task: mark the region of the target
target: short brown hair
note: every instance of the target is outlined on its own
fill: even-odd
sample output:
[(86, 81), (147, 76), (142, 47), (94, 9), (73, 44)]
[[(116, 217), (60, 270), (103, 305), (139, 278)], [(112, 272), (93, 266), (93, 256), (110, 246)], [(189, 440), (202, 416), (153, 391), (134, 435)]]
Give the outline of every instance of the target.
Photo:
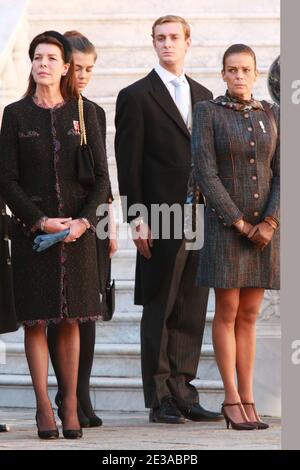
[(77, 51), (81, 52), (85, 54), (93, 54), (94, 56), (94, 61), (96, 61), (97, 57), (96, 49), (94, 45), (88, 38), (78, 31), (76, 30), (72, 30), (64, 33), (64, 35), (68, 40), (71, 46), (73, 51)]
[[(64, 63), (70, 63), (70, 66), (66, 75), (61, 77), (60, 87), (61, 93), (65, 101), (67, 101), (73, 98), (78, 98), (79, 96), (77, 89), (75, 74), (74, 64), (71, 53), (69, 57), (65, 57), (65, 49), (63, 44), (57, 39), (51, 35), (44, 34), (40, 34), (32, 40), (29, 48), (31, 60), (33, 60), (34, 54), (36, 47), (40, 44), (52, 44), (58, 46), (61, 52)], [(24, 96), (34, 96), (36, 89), (36, 83), (33, 78), (31, 71), (30, 73), (28, 86)]]
[(253, 58), (255, 66), (255, 71), (257, 68), (257, 64), (255, 52), (254, 53), (253, 49), (246, 45), (242, 44), (235, 44), (231, 46), (224, 53), (222, 62), (223, 64), (223, 72), (225, 69), (226, 59), (231, 55), (233, 54), (242, 53), (250, 55)]
[(166, 23), (181, 23), (184, 31), (185, 39), (190, 38), (191, 34), (191, 30), (190, 26), (186, 20), (182, 17), (174, 15), (166, 15), (161, 17), (160, 17), (156, 20), (152, 26), (152, 37), (154, 40), (155, 34), (155, 27)]

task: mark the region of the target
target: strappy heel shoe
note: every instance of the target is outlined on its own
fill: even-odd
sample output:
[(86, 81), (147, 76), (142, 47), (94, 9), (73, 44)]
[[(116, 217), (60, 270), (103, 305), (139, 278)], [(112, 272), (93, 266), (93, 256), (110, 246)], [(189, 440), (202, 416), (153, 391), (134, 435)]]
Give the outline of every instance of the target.
[(58, 416), (60, 419), (62, 423), (63, 433), (64, 438), (69, 439), (78, 439), (82, 438), (82, 431), (81, 427), (78, 429), (65, 429), (64, 426), (64, 418), (62, 410), (62, 404), (61, 402), (61, 406), (58, 407), (57, 412)]
[[(258, 413), (257, 412), (254, 402), (242, 402), (242, 405), (251, 406), (255, 417), (255, 421), (254, 422), (256, 425), (257, 429), (265, 429), (269, 428), (269, 425), (261, 420)], [(246, 410), (245, 411), (246, 413)]]
[(36, 412), (35, 418), (38, 431), (38, 437), (41, 439), (47, 440), (54, 439), (58, 439), (59, 435), (59, 432), (57, 426), (55, 429), (47, 430), (41, 430), (39, 429), (37, 415), (38, 417), (38, 412)]
[[(236, 402), (238, 403), (223, 403), (222, 406), (222, 410), (221, 410), (226, 422), (227, 428), (228, 430), (230, 425), (231, 424), (232, 429), (237, 430), (253, 430), (257, 428), (256, 424), (247, 420), (247, 417), (241, 402)], [(226, 407), (231, 407), (234, 406), (238, 406), (241, 412), (241, 414), (244, 419), (244, 421), (240, 422), (236, 422), (231, 419), (228, 415), (226, 411)]]

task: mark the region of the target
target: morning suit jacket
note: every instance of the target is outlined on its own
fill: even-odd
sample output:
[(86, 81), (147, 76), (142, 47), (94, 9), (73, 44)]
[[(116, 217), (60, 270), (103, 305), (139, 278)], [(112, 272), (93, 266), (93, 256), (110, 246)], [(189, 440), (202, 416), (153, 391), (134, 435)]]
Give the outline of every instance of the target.
[[(119, 191), (121, 196), (127, 196), (127, 204), (128, 208), (133, 204), (145, 204), (150, 215), (151, 205), (165, 203), (171, 206), (175, 203), (184, 204), (186, 199), (187, 183), (190, 172), (191, 157), (190, 144), (190, 134), (172, 97), (157, 73), (153, 69), (147, 76), (124, 89), (118, 94), (116, 112), (116, 130), (115, 147), (118, 170)], [(176, 255), (182, 241), (183, 229), (180, 237), (176, 239), (171, 231), (170, 239), (156, 239), (153, 246), (151, 259), (147, 260), (137, 252), (135, 292), (135, 303), (144, 305), (151, 301), (158, 291), (164, 275), (173, 270)], [(199, 101), (212, 99), (212, 92), (187, 76), (191, 92), (192, 105)], [(138, 215), (129, 215), (123, 206), (124, 218), (128, 223)], [(148, 221), (151, 227), (151, 216)]]

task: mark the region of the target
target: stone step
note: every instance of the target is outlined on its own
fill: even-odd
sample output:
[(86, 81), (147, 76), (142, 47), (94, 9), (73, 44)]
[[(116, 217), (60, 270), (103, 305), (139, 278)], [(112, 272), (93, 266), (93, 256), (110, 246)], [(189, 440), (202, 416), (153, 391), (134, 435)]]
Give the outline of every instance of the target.
[[(140, 342), (140, 325), (141, 313), (137, 311), (136, 313), (122, 314), (115, 314), (114, 318), (109, 322), (105, 323), (101, 322), (97, 322), (96, 337), (96, 344), (110, 344), (113, 340), (113, 342), (121, 344), (125, 342), (128, 343), (135, 344)], [(212, 342), (211, 332), (212, 326), (213, 312), (207, 312), (206, 323), (204, 333), (203, 344), (211, 344)]]
[[(141, 37), (151, 41), (151, 27), (157, 15), (137, 14), (112, 15), (90, 14), (83, 13), (81, 14), (39, 14), (29, 15), (30, 29), (30, 38), (46, 30), (55, 29), (62, 32), (72, 29), (76, 29), (88, 36), (91, 41), (95, 43), (100, 41), (113, 42), (117, 32), (117, 41), (129, 45)], [(254, 36), (257, 43), (273, 40), (277, 42), (280, 32), (279, 13), (236, 13), (232, 11), (222, 12), (218, 14), (190, 13), (185, 16), (192, 28), (192, 37), (199, 42), (207, 38), (225, 38), (227, 45), (240, 42), (251, 44)]]
[[(125, 2), (122, 0), (100, 0), (89, 0), (88, 7), (89, 14), (122, 14), (126, 15), (133, 14), (143, 14), (148, 13), (153, 16), (153, 11), (158, 16), (173, 13), (179, 15), (187, 15), (192, 11), (216, 15), (223, 11), (246, 14), (261, 13), (273, 13), (279, 14), (280, 10), (280, 0), (253, 0), (249, 3), (238, 0), (185, 0), (184, 3), (180, 0), (170, 0), (165, 5), (159, 0), (140, 0), (137, 2)], [(58, 10), (57, 2), (52, 0), (43, 0), (43, 3), (38, 0), (30, 0), (28, 10), (30, 14), (44, 14), (46, 10), (50, 14), (56, 14)], [(80, 13), (86, 14), (86, 4), (81, 0), (65, 0), (59, 3), (59, 8), (60, 14), (68, 14), (72, 12), (77, 15)]]
[[(137, 344), (140, 342), (140, 323), (142, 311), (142, 306), (134, 305), (133, 294), (134, 284), (133, 280), (122, 281), (118, 280), (116, 283), (116, 310), (111, 321), (106, 322), (100, 321), (96, 322), (96, 344), (120, 344), (124, 343)], [(203, 344), (211, 344), (211, 326), (214, 314), (215, 304), (215, 300), (213, 290), (211, 290), (208, 303), (206, 322)], [(11, 343), (22, 343), (24, 339), (24, 332), (23, 328), (19, 328), (19, 330), (13, 333), (0, 335), (0, 347), (2, 343), (4, 348)]]
[[(120, 44), (102, 43), (96, 45), (97, 55), (98, 55), (97, 66), (101, 68), (120, 67), (148, 67), (150, 70), (157, 61), (157, 56), (152, 45), (148, 39), (148, 43), (136, 45), (136, 42), (129, 45)], [(221, 70), (223, 55), (228, 46), (228, 43), (222, 43), (218, 44), (206, 41), (202, 43), (192, 41), (192, 46), (186, 57), (185, 65), (187, 68), (192, 67), (217, 67)], [(269, 67), (272, 62), (279, 54), (279, 43), (264, 43), (256, 44), (250, 43), (256, 54), (258, 67)]]
[[(96, 344), (92, 372), (92, 377), (141, 377), (140, 344), (130, 343), (126, 344)], [(23, 343), (8, 343), (6, 350), (6, 364), (0, 364), (0, 374), (10, 375), (13, 371), (13, 375), (25, 375), (29, 373)], [(201, 378), (207, 380), (220, 380), (220, 376), (215, 361), (213, 348), (211, 344), (205, 344), (202, 348), (201, 357), (197, 373), (197, 378)], [(49, 374), (53, 376), (54, 372), (50, 363)]]
[(112, 277), (119, 280), (133, 280), (135, 277), (135, 267), (136, 251), (132, 249), (121, 249), (114, 255), (114, 259), (112, 265)]
[[(144, 410), (144, 403), (141, 378), (111, 377), (93, 377), (91, 380), (91, 397), (95, 410), (118, 411), (140, 411)], [(35, 399), (31, 383), (31, 379), (29, 375), (3, 375), (0, 375), (0, 407), (10, 407), (35, 408)], [(193, 383), (197, 388), (201, 396), (201, 404), (207, 408), (216, 409), (220, 408), (223, 398), (223, 385), (221, 381), (213, 380), (195, 380)], [(57, 390), (55, 377), (49, 376), (49, 393), (54, 405), (54, 398)]]

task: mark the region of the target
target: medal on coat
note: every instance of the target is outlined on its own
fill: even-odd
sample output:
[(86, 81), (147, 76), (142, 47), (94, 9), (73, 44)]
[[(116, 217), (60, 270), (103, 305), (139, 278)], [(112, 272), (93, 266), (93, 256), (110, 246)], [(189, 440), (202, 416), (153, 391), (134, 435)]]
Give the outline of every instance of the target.
[(259, 121), (260, 126), (264, 134), (265, 133), (266, 133), (265, 127), (263, 122), (261, 121)]
[(80, 134), (80, 125), (79, 121), (73, 120), (73, 127), (76, 134)]

